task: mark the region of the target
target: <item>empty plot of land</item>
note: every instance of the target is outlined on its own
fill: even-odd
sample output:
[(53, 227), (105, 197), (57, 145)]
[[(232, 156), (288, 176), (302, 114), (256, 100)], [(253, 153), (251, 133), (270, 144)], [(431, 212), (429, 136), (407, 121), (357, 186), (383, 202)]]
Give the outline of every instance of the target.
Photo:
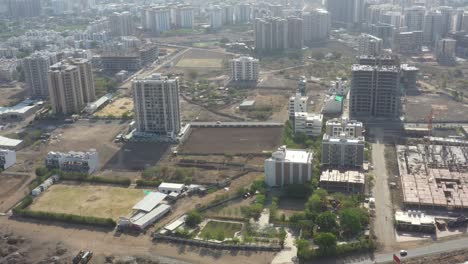
[(259, 153), (263, 151), (271, 151), (277, 148), (281, 142), (283, 127), (274, 127), (272, 128), (194, 128), (186, 142), (181, 148), (181, 152), (209, 154), (210, 153)]
[(35, 201), (30, 207), (31, 210), (80, 215), (117, 219), (121, 216), (125, 216), (131, 213), (133, 206), (145, 196), (143, 190), (118, 187), (87, 185), (75, 185), (59, 184), (52, 186)]
[(201, 50), (192, 50), (188, 52), (177, 62), (176, 67), (187, 68), (221, 68), (224, 57), (224, 54), (220, 53)]
[(230, 238), (234, 236), (234, 234), (242, 229), (242, 224), (238, 223), (229, 222), (215, 221), (209, 221), (202, 230), (200, 234), (201, 237), (207, 236), (211, 236), (215, 237), (222, 232), (223, 236), (223, 237)]
[(80, 122), (57, 129), (53, 132), (53, 136), (57, 138), (52, 140), (51, 141), (47, 148), (48, 151), (60, 151), (64, 152), (73, 151), (85, 151), (91, 148), (96, 149), (99, 154), (101, 165), (106, 164), (109, 159), (116, 153), (119, 151), (119, 147), (112, 143), (112, 141), (115, 137), (118, 134), (126, 127), (125, 123), (119, 123), (116, 121), (110, 123), (98, 122), (94, 123)]
[(130, 98), (120, 98), (116, 100), (107, 105), (102, 109), (94, 114), (96, 115), (94, 116), (105, 117), (109, 116), (111, 115), (117, 117), (122, 116), (123, 114), (133, 110), (133, 100)]
[(468, 115), (468, 105), (455, 101), (447, 95), (441, 94), (422, 94), (415, 96), (407, 96), (406, 110), (405, 117), (408, 122), (414, 122), (419, 121), (426, 122), (427, 118), (431, 111), (431, 106), (434, 110), (434, 122), (440, 121), (465, 122)]
[(26, 90), (22, 88), (19, 84), (15, 84), (17, 85), (7, 85), (4, 87), (0, 87), (0, 106), (6, 106), (13, 105), (20, 102), (22, 100), (26, 97)]
[(4, 212), (9, 209), (13, 206), (21, 199), (22, 199), (29, 190), (27, 184), (33, 176), (27, 175), (16, 175), (5, 172), (0, 175), (0, 212)]
[(105, 166), (106, 168), (114, 170), (139, 170), (144, 169), (148, 167), (153, 166), (159, 161), (166, 152), (170, 145), (166, 143), (148, 143), (130, 142), (124, 144), (120, 150), (115, 153)]

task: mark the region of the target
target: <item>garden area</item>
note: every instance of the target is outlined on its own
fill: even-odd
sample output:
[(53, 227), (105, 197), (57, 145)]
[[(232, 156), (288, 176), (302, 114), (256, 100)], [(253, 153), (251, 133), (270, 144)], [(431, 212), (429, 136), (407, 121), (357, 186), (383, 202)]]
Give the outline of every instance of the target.
[(208, 239), (215, 239), (223, 242), (225, 238), (234, 238), (234, 235), (242, 229), (242, 223), (231, 222), (227, 222), (214, 220), (209, 220), (198, 235), (200, 237)]

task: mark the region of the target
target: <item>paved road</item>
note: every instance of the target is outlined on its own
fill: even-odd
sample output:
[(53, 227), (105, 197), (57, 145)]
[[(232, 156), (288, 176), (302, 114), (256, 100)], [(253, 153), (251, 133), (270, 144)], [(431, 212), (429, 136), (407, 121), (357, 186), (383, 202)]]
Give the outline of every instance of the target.
[(285, 248), (277, 254), (273, 260), (272, 260), (271, 264), (289, 264), (294, 263), (294, 259), (297, 255), (297, 248), (295, 245), (295, 238), (293, 235), (291, 230), (287, 229), (286, 228), (287, 236), (286, 234), (285, 244)]
[(390, 192), (388, 182), (388, 177), (385, 160), (384, 151), (385, 147), (383, 143), (381, 143), (383, 138), (383, 129), (377, 128), (372, 130), (376, 138), (376, 143), (372, 145), (372, 162), (374, 165), (374, 171), (375, 183), (373, 192), (375, 197), (375, 209), (374, 230), (383, 251), (388, 251), (392, 250), (395, 243), (395, 236), (393, 224), (393, 212)]

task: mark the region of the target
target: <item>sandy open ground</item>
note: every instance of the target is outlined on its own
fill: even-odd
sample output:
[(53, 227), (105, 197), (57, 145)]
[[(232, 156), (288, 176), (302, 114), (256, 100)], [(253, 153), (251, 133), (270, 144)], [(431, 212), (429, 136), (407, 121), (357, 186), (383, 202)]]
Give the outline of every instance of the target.
[(192, 50), (184, 54), (182, 58), (177, 62), (176, 67), (185, 68), (221, 68), (223, 60), (225, 55), (220, 53), (215, 52), (211, 52), (207, 50)]
[(133, 101), (131, 98), (125, 97), (124, 98), (120, 98), (107, 105), (102, 109), (95, 113), (95, 116), (104, 117), (108, 117), (106, 116), (112, 115), (116, 117), (122, 116), (125, 113), (129, 111), (133, 111)]
[(186, 142), (182, 147), (180, 151), (182, 152), (195, 153), (259, 153), (263, 151), (270, 151), (275, 150), (280, 144), (281, 142), (283, 127), (275, 127), (273, 128), (194, 128)]
[(31, 210), (52, 212), (91, 216), (117, 219), (121, 216), (127, 216), (131, 211), (133, 206), (144, 197), (144, 192), (140, 189), (134, 189), (106, 186), (84, 185), (74, 185), (58, 184), (51, 187), (36, 200), (30, 207)]

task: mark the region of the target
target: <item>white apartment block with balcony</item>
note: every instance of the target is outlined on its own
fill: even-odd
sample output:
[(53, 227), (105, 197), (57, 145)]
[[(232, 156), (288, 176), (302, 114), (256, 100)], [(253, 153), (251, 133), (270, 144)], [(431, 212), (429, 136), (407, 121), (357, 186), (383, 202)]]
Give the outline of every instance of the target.
[(134, 111), (137, 133), (156, 136), (172, 140), (175, 140), (181, 128), (180, 123), (179, 90), (179, 83), (177, 78), (171, 79), (160, 74), (154, 74), (145, 78), (132, 80), (133, 88)]
[(320, 135), (322, 131), (323, 119), (323, 115), (319, 114), (314, 114), (303, 112), (296, 112), (295, 114), (294, 131), (296, 133), (304, 133), (308, 136), (315, 137)]
[(313, 153), (307, 150), (295, 149), (287, 149), (283, 146), (273, 153), (271, 157), (265, 160), (264, 166), (265, 172), (265, 182), (269, 187), (278, 186), (282, 186), (292, 184), (304, 184), (311, 180), (313, 167)]
[(324, 134), (322, 144), (321, 165), (342, 168), (351, 168), (362, 167), (364, 160), (364, 150), (365, 144), (364, 137), (348, 137), (343, 132), (340, 136), (336, 137)]
[(355, 120), (350, 120), (345, 118), (341, 119), (340, 118), (336, 118), (334, 119), (328, 120), (326, 123), (326, 127), (325, 134), (326, 134), (333, 137), (338, 137), (344, 133), (346, 135), (345, 136), (353, 138), (355, 137), (359, 137), (363, 136), (364, 129), (363, 127), (363, 123)]
[(241, 57), (230, 60), (231, 68), (231, 77), (233, 81), (257, 81), (259, 77), (259, 60), (251, 57)]
[(297, 112), (307, 112), (307, 108), (308, 98), (307, 96), (302, 96), (301, 93), (296, 93), (295, 96), (291, 96), (289, 100), (289, 105), (288, 109), (289, 117), (290, 120), (294, 120), (296, 111)]
[(4, 149), (0, 149), (0, 169), (3, 170), (4, 170), (12, 166), (16, 163), (16, 152), (13, 150)]
[(48, 152), (45, 162), (45, 166), (50, 169), (59, 169), (63, 171), (70, 172), (78, 172), (91, 174), (99, 169), (99, 157), (98, 152), (94, 149), (90, 149), (89, 151), (83, 152), (79, 152), (71, 151), (67, 153), (57, 152)]

